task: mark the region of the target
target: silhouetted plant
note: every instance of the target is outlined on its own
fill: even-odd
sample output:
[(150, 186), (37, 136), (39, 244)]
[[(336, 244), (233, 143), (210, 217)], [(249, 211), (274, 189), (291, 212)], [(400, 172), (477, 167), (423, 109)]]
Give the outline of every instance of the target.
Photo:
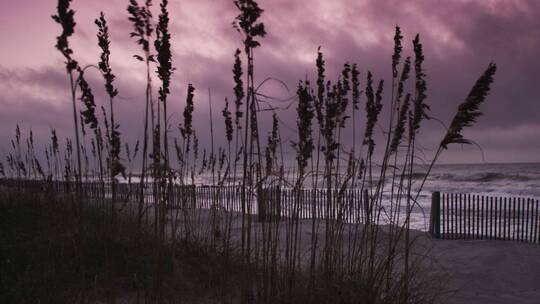
[(353, 161), (351, 163), (353, 171), (352, 185), (354, 187), (356, 184), (356, 178), (359, 174), (354, 174), (356, 169), (357, 162), (356, 147), (356, 131), (357, 127), (356, 118), (356, 113), (359, 109), (361, 91), (360, 86), (359, 76), (360, 72), (358, 70), (357, 64), (353, 64), (351, 69), (352, 103), (352, 147), (350, 153)]
[(96, 107), (94, 95), (89, 85), (84, 76), (83, 70), (79, 70), (80, 73), (77, 82), (81, 91), (81, 95), (80, 99), (87, 109), (81, 111), (81, 115), (84, 120), (84, 123), (89, 125), (92, 130), (96, 130), (98, 126), (98, 120), (95, 113), (95, 109)]
[(397, 94), (396, 96), (397, 106), (399, 108), (401, 104), (400, 104), (404, 91), (405, 84), (409, 77), (411, 61), (410, 62), (410, 57), (407, 57), (403, 66), (402, 72), (398, 83)]
[(225, 126), (225, 131), (227, 142), (230, 144), (233, 138), (233, 126), (231, 113), (229, 110), (229, 103), (227, 99), (225, 99), (225, 107), (222, 111), (222, 114), (224, 118)]
[(371, 72), (368, 71), (367, 78), (367, 83), (365, 93), (367, 99), (366, 102), (366, 112), (367, 118), (366, 127), (363, 144), (368, 146), (368, 157), (370, 157), (373, 153), (375, 143), (373, 139), (373, 131), (376, 124), (378, 120), (378, 117), (382, 109), (381, 98), (380, 93), (382, 90), (382, 80), (380, 83), (376, 94), (374, 94), (373, 87), (373, 81)]
[(398, 72), (397, 67), (399, 63), (401, 57), (401, 53), (403, 48), (401, 44), (401, 41), (403, 37), (401, 34), (401, 30), (399, 26), (396, 26), (394, 38), (394, 50), (392, 58), (392, 64), (393, 78), (395, 78), (398, 76)]
[(415, 91), (414, 106), (411, 125), (410, 136), (413, 139), (419, 129), (421, 121), (425, 118), (430, 119), (426, 112), (430, 107), (425, 103), (426, 95), (426, 89), (425, 74), (422, 66), (424, 59), (422, 44), (420, 42), (419, 35), (417, 35), (413, 41), (415, 56)]
[(106, 19), (103, 12), (100, 13), (100, 18), (95, 20), (95, 24), (97, 25), (99, 31), (97, 35), (98, 39), (98, 44), (102, 51), (100, 57), (100, 61), (98, 66), (102, 73), (105, 80), (105, 87), (106, 91), (111, 98), (113, 98), (118, 95), (118, 91), (113, 85), (115, 77), (110, 66), (110, 46), (109, 31)]
[(242, 117), (243, 113), (241, 109), (243, 97), (245, 96), (242, 78), (243, 73), (242, 68), (242, 63), (240, 57), (241, 52), (238, 48), (235, 53), (235, 62), (233, 67), (233, 71), (235, 86), (234, 85), (235, 103), (236, 108), (235, 117), (235, 123), (237, 128), (241, 128), (240, 120)]
[[(150, 42), (153, 31), (152, 20), (152, 13), (150, 8), (152, 4), (152, 0), (146, 0), (144, 6), (140, 6), (136, 0), (130, 0), (130, 4), (127, 9), (130, 15), (129, 20), (133, 23), (134, 29), (129, 35), (136, 38), (138, 44), (142, 47), (144, 58), (139, 55), (133, 55), (137, 60), (145, 62), (146, 68), (146, 81), (145, 104), (144, 129), (142, 155), (142, 164), (139, 189), (139, 205), (138, 210), (139, 232), (141, 234), (144, 200), (144, 190), (147, 167), (148, 146), (149, 136), (149, 109), (152, 114), (152, 121), (153, 123), (152, 85), (150, 73), (150, 62), (155, 62), (154, 57), (150, 52)], [(154, 128), (152, 123), (152, 132)], [(151, 133), (149, 137), (153, 138)]]
[(448, 145), (454, 143), (469, 144), (472, 142), (464, 138), (462, 132), (463, 128), (471, 126), (475, 123), (477, 118), (483, 114), (479, 110), (480, 104), (484, 102), (489, 92), (491, 83), (493, 82), (493, 78), (497, 68), (494, 63), (490, 63), (483, 75), (479, 78), (471, 90), (465, 101), (461, 103), (456, 114), (451, 123), (447, 133), (442, 141), (440, 145), (443, 149), (447, 149)]
[[(158, 97), (163, 105), (163, 148), (164, 164), (159, 169), (162, 180), (160, 183), (163, 188), (158, 190), (164, 194), (160, 199), (158, 211), (158, 222), (159, 232), (158, 236), (162, 245), (165, 237), (165, 232), (166, 210), (164, 205), (169, 199), (171, 195), (172, 179), (172, 174), (170, 166), (168, 139), (168, 132), (169, 126), (168, 122), (167, 97), (170, 93), (170, 79), (174, 69), (172, 65), (172, 59), (169, 26), (168, 0), (162, 0), (160, 4), (160, 12), (156, 29), (156, 39), (154, 44), (157, 54), (156, 58), (157, 62), (157, 76), (161, 81), (161, 85), (158, 92)], [(158, 303), (162, 301), (162, 290), (163, 260), (164, 248), (160, 247), (157, 254), (158, 258), (156, 265), (156, 286), (155, 290), (156, 294), (155, 299)], [(159, 139), (160, 133), (160, 124), (158, 122), (155, 133), (155, 138)], [(158, 107), (158, 121), (160, 113)]]
[(61, 35), (57, 37), (56, 48), (62, 53), (66, 60), (66, 68), (68, 73), (70, 73), (77, 68), (78, 64), (77, 61), (72, 58), (73, 51), (69, 45), (69, 38), (74, 32), (76, 24), (74, 20), (74, 11), (70, 8), (70, 4), (71, 0), (59, 0), (57, 7), (57, 15), (52, 16), (53, 20), (62, 26), (62, 31)]
[(244, 36), (244, 44), (246, 53), (250, 53), (252, 49), (253, 49), (261, 45), (256, 39), (259, 37), (263, 38), (266, 34), (265, 27), (263, 23), (257, 23), (257, 19), (262, 15), (263, 11), (258, 5), (256, 1), (252, 0), (235, 0), (234, 3), (238, 9), (241, 13), (236, 18), (233, 24), (236, 29), (243, 32)]
[(324, 118), (323, 120), (325, 89), (325, 63), (324, 59), (323, 54), (320, 50), (319, 46), (317, 53), (318, 53), (316, 62), (317, 70), (317, 99), (314, 100), (314, 105), (315, 107), (317, 120), (320, 128), (322, 131), (324, 128)]
[(159, 99), (163, 102), (165, 107), (167, 96), (170, 92), (170, 78), (174, 70), (172, 66), (172, 58), (170, 41), (171, 37), (168, 29), (169, 23), (169, 17), (167, 9), (168, 0), (163, 0), (160, 5), (160, 10), (159, 21), (156, 30), (157, 37), (154, 44), (157, 54), (157, 64), (158, 62), (157, 72), (159, 79), (163, 82), (159, 90)]
[(277, 149), (279, 142), (279, 136), (278, 138), (279, 130), (279, 124), (277, 114), (273, 112), (272, 119), (272, 128), (271, 132), (268, 137), (267, 143), (266, 158), (266, 174), (267, 176), (271, 174), (273, 169), (273, 164), (277, 158)]
[(140, 6), (136, 0), (130, 0), (127, 10), (130, 15), (129, 20), (133, 23), (134, 27), (134, 31), (130, 33), (130, 37), (134, 37), (137, 39), (137, 43), (141, 46), (146, 58), (139, 55), (134, 55), (135, 58), (140, 61), (144, 61), (146, 60), (153, 61), (153, 56), (149, 55), (150, 49), (150, 38), (153, 32), (153, 27), (151, 22), (152, 18), (152, 13), (150, 9), (152, 2), (151, 0), (146, 0), (144, 6)]
[(410, 94), (407, 94), (404, 100), (402, 105), (401, 105), (396, 127), (394, 131), (392, 140), (390, 148), (390, 152), (393, 153), (397, 152), (399, 146), (403, 137), (407, 120), (407, 115), (410, 102)]
[[(233, 27), (243, 35), (243, 39), (244, 51), (247, 58), (247, 88), (245, 118), (245, 124), (243, 159), (242, 196), (242, 236), (241, 247), (242, 257), (247, 264), (250, 264), (251, 256), (251, 218), (247, 217), (247, 227), (246, 224), (246, 214), (251, 208), (246, 196), (246, 187), (254, 185), (254, 181), (250, 178), (252, 170), (256, 170), (256, 179), (261, 180), (261, 176), (262, 156), (258, 131), (257, 110), (255, 91), (254, 78), (253, 50), (261, 45), (257, 38), (263, 38), (266, 34), (265, 28), (264, 24), (257, 21), (261, 16), (263, 11), (254, 0), (235, 0), (234, 3), (240, 13), (233, 22)], [(249, 296), (247, 285), (244, 285), (242, 299), (246, 300)], [(254, 144), (256, 144), (256, 150), (257, 162), (253, 164), (252, 157)], [(246, 284), (249, 282), (245, 281), (242, 283)]]
[(102, 11), (99, 19), (94, 20), (99, 30), (97, 36), (98, 40), (98, 44), (101, 49), (100, 60), (98, 66), (104, 78), (106, 91), (109, 96), (110, 133), (108, 134), (110, 151), (109, 156), (111, 175), (111, 183), (115, 183), (114, 177), (121, 173), (125, 177), (125, 166), (120, 162), (121, 144), (119, 125), (116, 123), (114, 113), (114, 99), (118, 94), (118, 90), (115, 88), (113, 83), (115, 78), (110, 65), (110, 42), (108, 24)]
[[(70, 84), (73, 113), (77, 159), (76, 186), (76, 194), (78, 209), (79, 223), (79, 234), (82, 239), (83, 233), (83, 211), (82, 188), (82, 172), (80, 144), (76, 102), (76, 83), (73, 75), (73, 71), (78, 68), (78, 62), (72, 58), (73, 51), (69, 45), (69, 37), (72, 36), (75, 30), (74, 12), (70, 7), (71, 0), (59, 0), (57, 7), (57, 15), (53, 15), (52, 17), (54, 21), (61, 25), (62, 29), (61, 35), (57, 37), (56, 47), (62, 54), (66, 60), (66, 70), (70, 79)], [(66, 170), (66, 174), (71, 173), (70, 171)]]
[(75, 30), (74, 12), (70, 7), (71, 0), (59, 0), (57, 7), (57, 15), (53, 15), (52, 17), (54, 21), (61, 25), (62, 29), (61, 35), (57, 37), (56, 47), (66, 59), (66, 70), (70, 77), (71, 93), (73, 109), (74, 125), (77, 155), (77, 167), (78, 171), (76, 176), (77, 186), (77, 198), (79, 202), (79, 210), (81, 216), (83, 205), (81, 195), (81, 174), (82, 172), (79, 134), (77, 118), (77, 112), (75, 98), (76, 86), (74, 77), (73, 76), (73, 71), (78, 68), (78, 62), (72, 57), (73, 51), (69, 45), (69, 39), (73, 34)]
[(182, 136), (187, 140), (190, 138), (193, 132), (193, 128), (192, 124), (193, 120), (194, 102), (194, 96), (195, 88), (192, 84), (188, 84), (187, 94), (186, 101), (186, 106), (184, 109), (183, 115), (184, 121), (181, 131)]
[(297, 156), (296, 155), (299, 172), (299, 185), (304, 175), (305, 170), (308, 165), (308, 160), (311, 159), (314, 146), (312, 136), (312, 121), (314, 117), (313, 99), (309, 91), (309, 83), (307, 80), (305, 84), (301, 83), (298, 85), (297, 94), (298, 98), (297, 115), (298, 141), (293, 143), (293, 147), (295, 148)]

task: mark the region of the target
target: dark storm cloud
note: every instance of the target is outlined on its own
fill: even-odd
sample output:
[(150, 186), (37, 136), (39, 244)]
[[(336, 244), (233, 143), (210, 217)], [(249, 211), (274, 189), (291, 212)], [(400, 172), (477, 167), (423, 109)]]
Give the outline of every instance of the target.
[[(492, 92), (482, 109), (485, 113), (474, 130), (468, 131), (464, 134), (483, 147), (487, 161), (540, 160), (540, 101), (538, 97), (540, 40), (540, 4), (536, 1), (465, 1), (399, 1), (395, 0), (361, 1), (354, 0), (338, 1), (317, 0), (307, 1), (261, 0), (260, 4), (265, 10), (263, 18), (269, 33), (256, 53), (256, 77), (258, 83), (271, 76), (286, 83), (289, 91), (273, 80), (261, 88), (262, 93), (284, 99), (294, 93), (299, 80), (306, 78), (314, 79), (316, 50), (319, 45), (325, 53), (329, 78), (335, 78), (345, 61), (359, 63), (363, 86), (367, 69), (386, 81), (386, 103), (390, 96), (390, 62), (394, 26), (400, 24), (404, 33), (405, 55), (412, 55), (412, 40), (417, 32), (421, 34), (426, 56), (425, 66), (428, 77), (428, 102), (432, 107), (432, 115), (447, 124), (477, 78), (492, 60), (500, 66)], [(3, 41), (10, 41), (0, 62), (1, 139), (4, 143), (16, 123), (45, 132), (53, 126), (71, 135), (68, 80), (60, 56), (52, 47), (60, 28), (49, 19), (57, 4), (53, 0), (43, 1), (24, 0), (11, 3), (8, 11), (1, 3), (0, 21), (2, 30), (0, 37)], [(171, 127), (173, 132), (181, 122), (187, 83), (193, 83), (197, 89), (194, 124), (204, 141), (208, 138), (208, 87), (212, 92), (214, 124), (218, 133), (223, 131), (221, 113), (226, 96), (232, 102), (232, 63), (235, 49), (241, 46), (241, 36), (230, 26), (236, 12), (232, 1), (171, 1), (171, 13), (175, 72), (171, 99)], [(131, 25), (127, 20), (126, 1), (110, 1), (74, 2), (78, 27), (73, 43), (77, 57), (82, 64), (96, 63), (98, 57), (93, 20), (102, 9), (109, 17), (112, 36), (113, 67), (120, 92), (117, 107), (123, 134), (132, 142), (141, 135), (144, 104), (144, 67), (131, 57), (140, 51), (129, 36)], [(454, 147), (444, 158), (448, 161), (481, 161), (475, 147)], [(444, 132), (444, 127), (434, 121), (425, 123), (423, 142), (427, 146), (435, 146)], [(287, 129), (295, 129), (294, 104), (279, 112), (286, 138), (293, 139), (295, 135)], [(97, 72), (89, 72), (91, 84), (100, 102), (105, 99), (101, 80)], [(266, 134), (270, 115), (264, 114), (262, 134)], [(289, 103), (281, 102), (273, 105), (284, 107)], [(156, 89), (160, 82), (154, 79)]]

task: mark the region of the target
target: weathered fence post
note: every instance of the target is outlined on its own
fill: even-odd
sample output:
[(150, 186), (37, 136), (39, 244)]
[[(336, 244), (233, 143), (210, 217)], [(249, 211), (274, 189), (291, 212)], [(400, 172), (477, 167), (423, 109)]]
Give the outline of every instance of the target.
[(441, 237), (440, 232), (440, 222), (441, 224), (440, 217), (441, 217), (440, 210), (440, 192), (437, 191), (432, 193), (431, 211), (430, 214), (430, 225), (429, 232), (432, 237), (437, 238), (437, 239)]
[(281, 189), (278, 187), (270, 187), (264, 188), (261, 186), (257, 188), (258, 220), (259, 222), (276, 221), (281, 221)]
[(364, 189), (363, 199), (362, 200), (364, 209), (365, 219), (365, 223), (366, 225), (370, 225), (371, 223), (371, 204), (368, 190), (366, 189)]

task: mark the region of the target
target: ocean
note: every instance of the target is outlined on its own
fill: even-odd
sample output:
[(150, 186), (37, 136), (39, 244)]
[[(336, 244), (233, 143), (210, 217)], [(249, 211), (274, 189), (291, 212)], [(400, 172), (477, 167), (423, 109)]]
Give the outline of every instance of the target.
[[(431, 194), (436, 191), (443, 193), (452, 193), (473, 194), (502, 197), (520, 197), (540, 199), (540, 163), (486, 163), (482, 164), (468, 164), (436, 165), (428, 177), (419, 197), (419, 207), (414, 208), (411, 220), (411, 227), (415, 229), (424, 230), (428, 228), (431, 200)], [(426, 169), (419, 167), (416, 171), (415, 177), (417, 187), (421, 181), (422, 174)]]
[[(540, 199), (540, 163), (485, 163), (481, 164), (442, 164), (434, 166), (424, 185), (412, 210), (410, 222), (411, 228), (424, 231), (428, 229), (432, 193), (437, 191), (442, 193), (457, 194), (470, 194), (501, 197), (519, 197)], [(415, 196), (427, 170), (428, 166), (416, 166), (413, 175), (413, 196)], [(383, 224), (388, 222), (383, 212), (390, 209), (390, 195), (389, 190), (390, 180), (388, 177), (383, 198), (383, 206), (386, 210), (382, 211), (381, 220)], [(205, 174), (195, 179), (195, 183), (201, 185), (212, 183), (212, 176)], [(403, 222), (403, 216), (405, 212), (404, 206), (402, 206), (401, 222)], [(132, 182), (137, 183), (139, 178), (134, 178)], [(237, 180), (241, 180), (241, 176), (237, 176)], [(150, 190), (146, 195), (151, 196)]]

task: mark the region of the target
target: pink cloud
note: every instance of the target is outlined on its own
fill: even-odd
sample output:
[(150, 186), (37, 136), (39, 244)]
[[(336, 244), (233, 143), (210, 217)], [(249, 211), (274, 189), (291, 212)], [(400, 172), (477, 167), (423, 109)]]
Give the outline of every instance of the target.
[[(404, 31), (405, 55), (411, 55), (411, 39), (419, 32), (425, 45), (429, 101), (435, 115), (444, 121), (448, 120), (488, 62), (494, 59), (500, 67), (492, 94), (485, 109), (486, 115), (480, 119), (479, 132), (493, 133), (496, 128), (506, 128), (518, 135), (527, 133), (516, 126), (535, 123), (540, 115), (536, 87), (540, 83), (538, 55), (540, 51), (540, 5), (537, 1), (474, 1), (470, 0), (448, 1), (346, 0), (338, 1), (316, 0), (261, 0), (259, 5), (266, 10), (263, 17), (268, 33), (256, 55), (256, 75), (259, 82), (270, 76), (283, 80), (293, 92), (298, 80), (307, 76), (313, 79), (316, 48), (321, 45), (326, 57), (329, 76), (336, 75), (345, 61), (358, 62), (363, 80), (367, 69), (374, 71), (376, 78), (388, 79), (394, 26), (399, 24)], [(68, 89), (61, 56), (53, 47), (60, 28), (50, 17), (55, 12), (56, 0), (20, 0), (0, 3), (0, 39), (4, 41), (0, 66), (1, 102), (5, 109), (0, 116), (1, 140), (6, 139), (15, 122), (46, 130), (51, 126), (70, 128)], [(175, 72), (171, 100), (175, 124), (180, 123), (185, 97), (185, 88), (188, 82), (196, 86), (196, 124), (204, 129), (208, 115), (207, 89), (211, 87), (214, 103), (214, 118), (219, 121), (224, 98), (232, 96), (232, 60), (235, 49), (241, 45), (239, 35), (230, 25), (237, 13), (232, 1), (187, 1), (171, 0), (171, 13)], [(72, 41), (76, 57), (83, 64), (95, 64), (100, 53), (96, 44), (94, 20), (102, 9), (110, 22), (112, 37), (112, 67), (117, 76), (120, 95), (119, 107), (123, 132), (131, 141), (138, 137), (144, 90), (144, 67), (131, 56), (140, 51), (129, 35), (132, 26), (127, 19), (126, 1), (86, 1), (74, 0), (73, 7), (76, 11), (77, 31)], [(266, 93), (285, 98), (289, 93), (279, 86), (264, 87)], [(97, 73), (91, 72), (91, 83), (99, 96), (103, 95), (103, 88)], [(294, 113), (285, 110), (281, 114), (284, 124), (294, 127)], [(525, 140), (515, 144), (525, 149), (539, 149)], [(434, 141), (439, 132), (429, 131)], [(482, 134), (475, 137), (482, 141)]]

